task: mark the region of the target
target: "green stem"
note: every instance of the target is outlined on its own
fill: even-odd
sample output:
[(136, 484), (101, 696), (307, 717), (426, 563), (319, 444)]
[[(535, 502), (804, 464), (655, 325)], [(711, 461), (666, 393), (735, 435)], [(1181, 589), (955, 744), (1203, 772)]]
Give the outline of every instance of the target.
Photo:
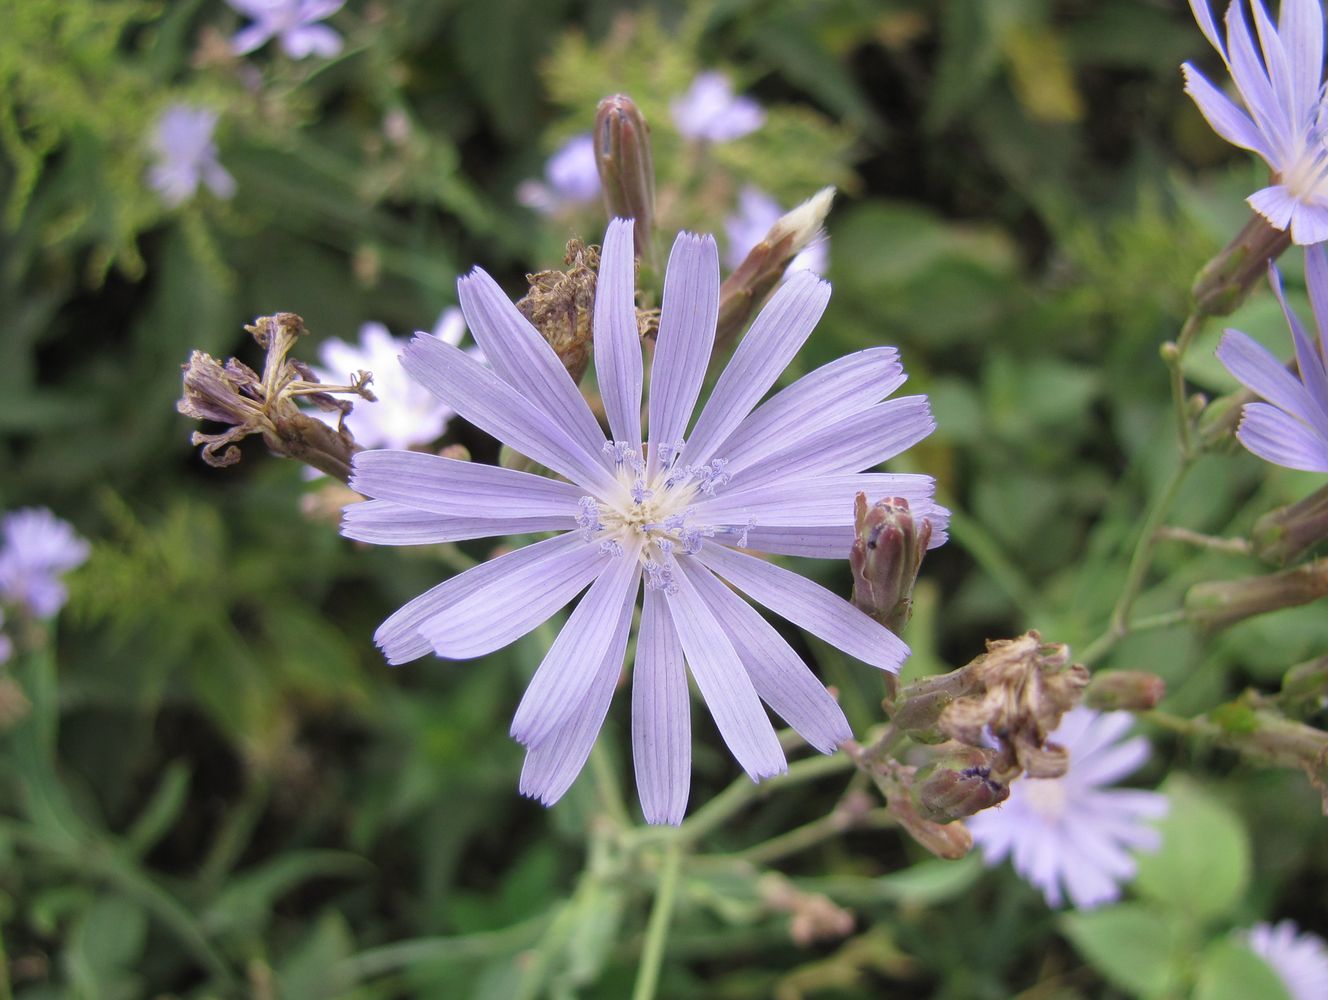
[(1132, 634), (1140, 632), (1174, 627), (1185, 624), (1188, 619), (1188, 613), (1183, 609), (1173, 609), (1173, 610), (1141, 617), (1131, 622), (1127, 630)]
[(952, 539), (959, 544), (1018, 609), (1028, 614), (1038, 605), (1037, 592), (982, 524), (975, 519), (969, 517), (953, 501), (947, 501), (951, 511), (949, 531)]
[(484, 959), (514, 953), (532, 945), (550, 921), (546, 914), (496, 931), (455, 937), (432, 937), (401, 941), (364, 951), (338, 963), (332, 971), (330, 979), (339, 988), (349, 988), (376, 977), (418, 964), (464, 959)]
[(591, 753), (591, 765), (599, 799), (607, 815), (623, 828), (630, 828), (633, 824), (619, 788), (617, 777), (608, 759), (603, 740), (596, 740)]
[(766, 865), (814, 846), (825, 840), (850, 830), (887, 828), (896, 825), (896, 820), (887, 809), (881, 808), (860, 816), (850, 816), (838, 807), (834, 811), (818, 819), (742, 851), (731, 856), (736, 860), (759, 866)]
[(681, 845), (676, 839), (666, 847), (657, 887), (654, 904), (650, 916), (634, 989), (631, 1000), (654, 1000), (656, 993), (673, 911), (683, 852)]

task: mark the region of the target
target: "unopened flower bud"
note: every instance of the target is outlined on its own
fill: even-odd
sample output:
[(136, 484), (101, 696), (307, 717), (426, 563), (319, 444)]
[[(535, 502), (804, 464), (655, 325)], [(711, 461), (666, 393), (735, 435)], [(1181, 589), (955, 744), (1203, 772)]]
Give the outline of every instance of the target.
[(1252, 212), (1249, 220), (1233, 240), (1214, 258), (1201, 269), (1192, 288), (1196, 314), (1207, 316), (1228, 315), (1238, 307), (1253, 287), (1266, 276), (1269, 262), (1275, 260), (1289, 247), (1291, 239), (1288, 231), (1275, 229), (1260, 213)]
[(720, 291), (720, 312), (716, 340), (717, 346), (725, 345), (743, 328), (748, 317), (761, 306), (783, 276), (789, 263), (819, 235), (836, 193), (834, 187), (826, 187), (781, 217), (723, 284)]
[(1276, 509), (1262, 516), (1255, 524), (1251, 537), (1256, 555), (1266, 562), (1276, 565), (1287, 565), (1328, 537), (1328, 487), (1324, 487), (1308, 497), (1296, 503)]
[(627, 95), (618, 94), (604, 99), (598, 104), (594, 132), (595, 155), (606, 212), (610, 218), (629, 218), (634, 220), (635, 251), (646, 267), (655, 267), (654, 241), (655, 179), (649, 126), (635, 104)]
[(549, 270), (527, 275), (530, 291), (515, 304), (521, 313), (531, 322), (555, 351), (574, 381), (579, 383), (587, 368), (591, 353), (593, 307), (599, 258), (598, 250), (574, 239), (567, 242), (565, 260), (567, 270)]
[(1156, 707), (1165, 694), (1165, 682), (1157, 675), (1142, 671), (1124, 670), (1109, 670), (1093, 674), (1084, 699), (1086, 706), (1103, 711), (1123, 710), (1134, 711), (1145, 711)]
[(1003, 802), (1009, 795), (1009, 786), (992, 778), (990, 767), (996, 753), (987, 749), (966, 747), (927, 766), (916, 774), (910, 791), (914, 806), (921, 819), (942, 824), (966, 817)]
[(859, 492), (855, 501), (855, 537), (849, 556), (854, 581), (853, 604), (897, 634), (911, 617), (913, 587), (931, 536), (931, 524), (927, 519), (915, 520), (906, 499), (897, 497), (884, 499), (868, 507), (866, 494)]
[(1202, 450), (1209, 452), (1234, 453), (1239, 447), (1235, 434), (1240, 423), (1245, 406), (1259, 398), (1247, 389), (1240, 389), (1211, 401), (1199, 415), (1197, 423), (1197, 441)]
[(1184, 604), (1188, 621), (1206, 632), (1216, 632), (1253, 616), (1308, 603), (1328, 593), (1328, 560), (1317, 561), (1273, 574), (1236, 580), (1203, 582), (1192, 586), (1186, 594)]
[(1323, 656), (1292, 666), (1283, 677), (1282, 688), (1277, 700), (1290, 715), (1307, 715), (1318, 711), (1328, 705), (1328, 656)]

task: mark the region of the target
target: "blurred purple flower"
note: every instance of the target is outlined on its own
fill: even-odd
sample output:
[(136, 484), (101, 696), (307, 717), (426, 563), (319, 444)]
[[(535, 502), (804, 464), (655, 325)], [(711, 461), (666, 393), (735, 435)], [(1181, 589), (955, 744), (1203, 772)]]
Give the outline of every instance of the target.
[(1165, 815), (1168, 800), (1158, 792), (1101, 788), (1135, 771), (1150, 755), (1149, 745), (1142, 737), (1119, 742), (1134, 721), (1128, 712), (1099, 713), (1079, 706), (1066, 713), (1052, 738), (1070, 751), (1070, 767), (1061, 778), (1018, 780), (1011, 785), (1009, 799), (1001, 806), (977, 814), (966, 822), (988, 865), (998, 864), (1009, 855), (1018, 874), (1043, 892), (1049, 906), (1060, 906), (1067, 895), (1074, 908), (1089, 909), (1118, 899), (1121, 883), (1133, 877), (1137, 869), (1132, 850), (1157, 850), (1161, 834), (1146, 821)]
[(927, 436), (934, 426), (925, 396), (881, 401), (906, 380), (894, 348), (872, 348), (828, 364), (761, 402), (814, 327), (829, 299), (829, 285), (804, 272), (781, 287), (751, 326), (684, 441), (708, 366), (719, 314), (719, 261), (714, 238), (680, 233), (668, 262), (648, 406), (650, 441), (642, 447), (643, 364), (635, 302), (632, 222), (618, 218), (605, 235), (594, 310), (595, 364), (612, 440), (604, 432), (555, 352), (479, 268), (459, 282), (460, 303), (490, 368), (434, 338), (417, 337), (402, 357), (405, 369), (469, 421), (568, 481), (412, 452), (370, 451), (356, 455), (351, 486), (374, 500), (346, 507), (343, 535), (379, 544), (423, 544), (508, 534), (558, 532), (446, 580), (390, 616), (374, 637), (392, 664), (430, 653), (451, 659), (478, 658), (527, 634), (590, 586), (552, 644), (516, 711), (511, 735), (528, 748), (520, 791), (551, 805), (569, 788), (589, 755), (619, 679), (638, 590), (645, 585), (632, 695), (634, 761), (643, 809), (648, 822), (680, 823), (688, 796), (691, 754), (687, 665), (737, 762), (756, 780), (785, 771), (785, 759), (762, 699), (817, 749), (829, 753), (852, 735), (837, 703), (773, 627), (723, 582), (844, 651), (882, 669), (896, 671), (909, 651), (898, 638), (844, 600), (807, 579), (741, 550), (846, 559), (854, 538), (855, 493), (905, 496), (934, 520), (939, 545), (947, 512), (933, 503), (934, 480), (918, 474), (863, 473)]
[(671, 103), (672, 116), (679, 133), (690, 140), (716, 143), (730, 141), (746, 135), (761, 127), (765, 119), (765, 113), (759, 103), (748, 97), (736, 96), (726, 75), (717, 71), (708, 71), (698, 75), (685, 93)]
[(177, 103), (168, 107), (157, 120), (150, 145), (158, 162), (148, 172), (148, 183), (170, 207), (176, 207), (193, 197), (200, 183), (205, 184), (218, 198), (229, 199), (235, 194), (235, 180), (219, 163), (217, 146), (212, 136), (219, 116), (216, 111)]
[(1269, 265), (1270, 282), (1285, 314), (1293, 338), (1300, 375), (1299, 379), (1267, 350), (1241, 331), (1227, 329), (1217, 351), (1218, 358), (1234, 377), (1268, 402), (1246, 404), (1236, 436), (1248, 450), (1267, 461), (1290, 468), (1316, 472), (1328, 472), (1328, 375), (1322, 351), (1328, 350), (1328, 260), (1322, 246), (1306, 247), (1306, 279), (1318, 331), (1318, 343), (1311, 339), (1286, 302), (1278, 269)]
[(302, 59), (312, 54), (329, 59), (340, 52), (343, 44), (341, 36), (332, 29), (319, 23), (338, 11), (346, 0), (227, 0), (228, 5), (254, 22), (237, 33), (231, 41), (232, 51), (237, 55), (245, 55), (255, 51), (276, 36), (283, 51), (292, 59)]
[(1292, 1000), (1322, 1000), (1328, 996), (1328, 948), (1323, 939), (1313, 933), (1301, 933), (1294, 921), (1284, 920), (1274, 925), (1260, 922), (1244, 934), (1248, 946), (1268, 963), (1279, 977)]
[[(735, 269), (742, 264), (748, 253), (762, 240), (785, 213), (774, 199), (756, 187), (747, 185), (739, 192), (737, 212), (725, 219), (725, 229), (729, 240), (724, 263), (731, 269)], [(785, 272), (785, 279), (794, 272), (805, 270), (822, 276), (828, 268), (828, 240), (822, 236), (810, 244), (793, 258)]]
[(49, 618), (61, 609), (67, 599), (67, 591), (60, 578), (62, 574), (82, 564), (91, 552), (88, 543), (75, 534), (71, 526), (44, 508), (25, 508), (6, 515), (0, 523), (0, 601), (22, 607), (38, 618)]
[[(319, 380), (329, 384), (344, 384), (353, 373), (364, 369), (373, 373), (371, 388), (378, 401), (357, 401), (344, 423), (359, 445), (366, 448), (406, 449), (432, 443), (441, 437), (455, 412), (407, 374), (399, 358), (410, 342), (405, 338), (394, 338), (383, 324), (370, 322), (360, 327), (358, 344), (334, 338), (324, 341), (319, 348), (321, 367), (314, 367)], [(465, 333), (465, 321), (459, 309), (447, 308), (439, 317), (431, 335), (453, 346), (458, 346)], [(340, 414), (314, 410), (310, 414), (334, 427), (340, 419)]]
[(587, 133), (570, 138), (547, 161), (545, 169), (545, 181), (525, 181), (517, 188), (517, 201), (547, 216), (570, 206), (581, 205), (594, 201), (600, 194), (600, 180), (596, 161), (593, 136)]
[(1259, 41), (1248, 25), (1241, 0), (1232, 0), (1225, 16), (1225, 40), (1220, 36), (1208, 0), (1189, 0), (1193, 13), (1204, 35), (1222, 57), (1246, 110), (1239, 108), (1190, 63), (1183, 64), (1186, 89), (1214, 130), (1228, 142), (1261, 155), (1272, 171), (1274, 183), (1248, 197), (1249, 204), (1279, 230), (1289, 230), (1294, 243), (1309, 245), (1328, 239), (1328, 150), (1323, 99), (1324, 15), (1320, 0), (1282, 0), (1277, 26), (1273, 22), (1262, 0), (1250, 0)]

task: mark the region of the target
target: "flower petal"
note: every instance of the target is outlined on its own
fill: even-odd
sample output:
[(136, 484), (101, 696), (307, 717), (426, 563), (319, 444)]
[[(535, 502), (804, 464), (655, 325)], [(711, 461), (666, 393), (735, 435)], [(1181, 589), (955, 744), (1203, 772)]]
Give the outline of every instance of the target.
[(717, 579), (710, 571), (690, 560), (684, 559), (677, 564), (694, 586), (698, 595), (712, 608), (741, 660), (759, 696), (812, 746), (823, 753), (831, 753), (854, 736), (841, 708), (822, 683), (771, 625), (745, 601)]
[(1198, 70), (1189, 63), (1185, 63), (1182, 67), (1185, 83), (1185, 91), (1194, 101), (1203, 116), (1218, 135), (1234, 145), (1255, 152), (1270, 161), (1272, 154), (1267, 143), (1249, 116), (1221, 92)]
[(344, 537), (363, 542), (388, 545), (410, 545), (435, 544), (502, 535), (569, 530), (576, 527), (573, 514), (532, 516), (488, 516), (440, 514), (421, 510), (385, 500), (370, 500), (365, 502), (351, 504), (344, 508), (341, 532)]
[(1318, 100), (1324, 64), (1324, 15), (1320, 0), (1281, 0), (1279, 20), (1279, 34), (1285, 45), (1297, 101), (1296, 113), (1304, 121)]
[(350, 487), (364, 495), (439, 514), (493, 518), (561, 515), (575, 519), (583, 491), (570, 484), (524, 472), (418, 452), (386, 449), (360, 452), (353, 457)]
[(666, 270), (660, 322), (652, 368), (649, 404), (650, 472), (657, 470), (661, 446), (681, 447), (691, 413), (695, 406), (712, 352), (718, 318), (719, 270), (717, 247), (713, 237), (680, 233), (675, 242)]
[(634, 237), (632, 220), (614, 219), (609, 225), (602, 248), (594, 302), (594, 356), (599, 387), (614, 440), (626, 442), (639, 451), (642, 440), (641, 407), (643, 380), (643, 365), (635, 302)]
[[(1287, 123), (1287, 112), (1278, 105), (1274, 89), (1255, 46), (1240, 3), (1231, 3), (1228, 7), (1226, 17), (1228, 55), (1231, 75), (1259, 129), (1269, 140), (1270, 149), (1279, 160), (1287, 155), (1292, 146), (1292, 131), (1300, 123)], [(1287, 165), (1279, 162), (1276, 166), (1281, 167)]]
[(1305, 255), (1306, 283), (1314, 314), (1319, 337), (1319, 345), (1323, 357), (1328, 358), (1328, 256), (1321, 245), (1306, 247)]
[(1307, 424), (1313, 425), (1314, 402), (1303, 384), (1292, 375), (1273, 354), (1241, 331), (1227, 328), (1216, 352), (1218, 359), (1237, 380), (1264, 399)]
[(716, 525), (742, 525), (751, 520), (758, 526), (809, 526), (853, 524), (855, 496), (862, 491), (873, 501), (886, 497), (901, 497), (913, 504), (929, 504), (935, 493), (935, 480), (929, 476), (918, 474), (861, 473), (830, 475), (784, 481), (750, 490), (728, 491), (694, 505), (693, 510), (697, 522)]
[(632, 738), (634, 767), (639, 798), (647, 823), (679, 825), (684, 817), (689, 793), (691, 760), (690, 703), (683, 650), (662, 591), (646, 588), (632, 683)]
[(756, 602), (850, 655), (887, 671), (896, 672), (909, 654), (908, 647), (898, 637), (849, 603), (818, 584), (778, 566), (715, 544), (705, 544), (695, 557)]
[(1308, 423), (1322, 437), (1328, 440), (1328, 375), (1324, 372), (1324, 360), (1318, 353), (1315, 342), (1311, 340), (1294, 312), (1286, 301), (1280, 273), (1275, 266), (1270, 266), (1270, 281), (1292, 334), (1300, 375), (1300, 380), (1309, 398)]
[(1315, 472), (1328, 472), (1328, 443), (1294, 418), (1281, 410), (1264, 403), (1252, 403), (1245, 406), (1236, 436), (1248, 450), (1267, 461), (1289, 468)]

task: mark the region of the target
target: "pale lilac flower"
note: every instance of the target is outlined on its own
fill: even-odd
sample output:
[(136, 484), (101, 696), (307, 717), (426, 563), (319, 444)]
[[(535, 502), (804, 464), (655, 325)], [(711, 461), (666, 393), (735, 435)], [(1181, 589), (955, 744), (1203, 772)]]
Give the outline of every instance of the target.
[(1256, 31), (1251, 31), (1240, 0), (1231, 0), (1225, 19), (1225, 41), (1221, 36), (1207, 0), (1190, 0), (1191, 8), (1205, 36), (1222, 57), (1246, 109), (1233, 103), (1189, 62), (1183, 65), (1187, 91), (1216, 132), (1227, 141), (1261, 155), (1272, 171), (1273, 183), (1248, 197), (1249, 204), (1279, 230), (1289, 230), (1294, 243), (1308, 245), (1328, 239), (1328, 149), (1323, 99), (1324, 15), (1320, 0), (1282, 0), (1279, 21), (1275, 26), (1262, 0), (1250, 0)]
[(302, 59), (310, 55), (328, 58), (336, 56), (342, 49), (342, 38), (336, 31), (320, 23), (343, 7), (345, 0), (226, 0), (230, 7), (253, 21), (234, 36), (230, 45), (235, 55), (244, 55), (255, 51), (276, 36), (285, 53), (292, 59)]
[(1322, 246), (1306, 247), (1306, 279), (1318, 331), (1318, 343), (1311, 339), (1285, 300), (1279, 271), (1270, 264), (1270, 280), (1292, 333), (1300, 375), (1298, 379), (1276, 357), (1244, 333), (1228, 328), (1217, 350), (1217, 357), (1234, 377), (1268, 402), (1246, 404), (1236, 436), (1249, 451), (1269, 462), (1295, 469), (1328, 473), (1328, 375), (1322, 351), (1328, 350), (1328, 260)]
[(235, 180), (219, 163), (217, 146), (212, 136), (218, 119), (218, 112), (181, 103), (169, 105), (157, 120), (150, 143), (157, 162), (148, 172), (148, 183), (170, 207), (176, 207), (193, 197), (200, 183), (205, 184), (218, 198), (229, 199), (235, 194)]
[(1312, 933), (1301, 933), (1293, 920), (1283, 920), (1275, 925), (1260, 923), (1251, 928), (1244, 937), (1249, 948), (1265, 960), (1277, 974), (1292, 1000), (1322, 1000), (1328, 996), (1328, 948), (1323, 939)]
[(517, 187), (517, 200), (522, 204), (548, 216), (569, 207), (591, 203), (599, 197), (601, 186), (596, 160), (593, 136), (587, 133), (575, 136), (563, 144), (547, 161), (545, 169), (545, 181), (526, 181)]
[[(354, 373), (363, 370), (373, 372), (371, 387), (377, 401), (357, 400), (344, 422), (358, 445), (367, 448), (407, 449), (432, 443), (442, 436), (455, 412), (407, 374), (400, 359), (410, 340), (393, 337), (383, 323), (369, 322), (360, 327), (358, 344), (334, 338), (324, 341), (319, 348), (320, 365), (313, 369), (319, 380), (328, 384), (345, 384)], [(452, 306), (441, 313), (431, 335), (455, 347), (461, 342), (466, 330), (465, 321), (460, 310)], [(341, 419), (338, 413), (311, 410), (310, 414), (334, 427)]]
[[(737, 212), (724, 220), (728, 242), (724, 263), (731, 269), (739, 267), (747, 255), (770, 231), (785, 213), (774, 199), (756, 187), (747, 185), (739, 192)], [(826, 272), (828, 265), (828, 240), (821, 235), (793, 258), (785, 272), (785, 279), (794, 272), (804, 270), (820, 275)]]
[(896, 671), (909, 651), (898, 638), (841, 598), (783, 567), (739, 550), (845, 559), (853, 543), (853, 496), (903, 496), (934, 521), (938, 545), (949, 513), (932, 502), (934, 481), (923, 475), (865, 472), (925, 437), (934, 426), (925, 396), (882, 401), (906, 379), (893, 348), (866, 349), (820, 368), (761, 402), (813, 329), (828, 301), (829, 285), (804, 272), (780, 287), (749, 329), (688, 434), (709, 361), (719, 317), (719, 261), (714, 238), (680, 234), (668, 262), (648, 406), (649, 442), (642, 446), (643, 363), (634, 300), (632, 222), (617, 218), (605, 236), (594, 309), (596, 371), (612, 439), (607, 437), (555, 352), (479, 268), (459, 282), (461, 307), (490, 367), (433, 338), (416, 338), (402, 358), (407, 371), (468, 420), (564, 479), (403, 451), (367, 451), (355, 456), (352, 486), (373, 500), (346, 508), (343, 535), (380, 544), (424, 544), (498, 535), (557, 532), (445, 581), (393, 614), (375, 634), (390, 663), (402, 663), (432, 652), (449, 659), (479, 658), (531, 631), (589, 586), (541, 663), (516, 712), (511, 735), (528, 748), (520, 790), (551, 805), (568, 789), (590, 753), (620, 675), (638, 591), (645, 588), (632, 687), (633, 751), (641, 800), (647, 821), (679, 823), (686, 806), (691, 762), (687, 671), (693, 676), (726, 744), (753, 780), (785, 771), (785, 759), (762, 699), (818, 750), (829, 753), (852, 735), (839, 705), (774, 628), (723, 581), (814, 635), (883, 670)]
[(1016, 780), (1011, 786), (1009, 799), (1001, 806), (978, 813), (966, 822), (988, 865), (998, 864), (1009, 855), (1018, 874), (1041, 891), (1050, 907), (1060, 906), (1067, 895), (1074, 908), (1089, 909), (1118, 899), (1121, 883), (1135, 876), (1134, 850), (1155, 851), (1161, 844), (1160, 832), (1146, 821), (1164, 816), (1168, 800), (1158, 792), (1103, 788), (1136, 770), (1150, 755), (1149, 745), (1141, 736), (1119, 743), (1133, 722), (1128, 712), (1099, 713), (1079, 706), (1066, 713), (1051, 739), (1069, 749), (1069, 770), (1061, 778)]
[(760, 128), (765, 119), (765, 113), (759, 103), (751, 98), (735, 95), (726, 74), (716, 71), (708, 71), (698, 75), (685, 93), (670, 104), (673, 120), (680, 134), (688, 139), (701, 142), (725, 142), (740, 138)]
[(69, 524), (43, 508), (25, 508), (6, 515), (0, 524), (0, 602), (24, 607), (37, 618), (47, 618), (57, 613), (67, 600), (67, 592), (60, 575), (81, 565), (91, 552), (88, 543), (77, 535)]

